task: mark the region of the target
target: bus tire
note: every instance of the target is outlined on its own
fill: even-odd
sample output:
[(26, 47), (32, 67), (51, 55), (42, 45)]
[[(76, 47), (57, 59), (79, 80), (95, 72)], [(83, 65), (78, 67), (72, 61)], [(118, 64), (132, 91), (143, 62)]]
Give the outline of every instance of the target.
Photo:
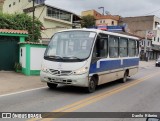
[(89, 82), (88, 88), (87, 86), (86, 88), (86, 92), (89, 93), (93, 93), (96, 89), (96, 83), (97, 85), (96, 80), (94, 77), (92, 77)]
[(121, 80), (122, 83), (125, 83), (127, 80), (128, 72), (126, 70), (123, 77)]
[(47, 86), (51, 89), (55, 89), (58, 85), (59, 84), (47, 83)]

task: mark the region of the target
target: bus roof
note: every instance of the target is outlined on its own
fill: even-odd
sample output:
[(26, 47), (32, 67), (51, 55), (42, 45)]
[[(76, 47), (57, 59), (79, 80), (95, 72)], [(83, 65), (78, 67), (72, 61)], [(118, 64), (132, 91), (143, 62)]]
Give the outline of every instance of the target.
[(83, 28), (81, 29), (70, 29), (59, 31), (60, 32), (74, 31), (83, 31), (96, 32), (98, 35), (98, 33), (102, 33), (116, 36), (124, 37), (132, 39), (140, 40), (141, 39), (135, 36), (122, 34), (113, 32), (105, 31), (97, 29), (89, 29)]

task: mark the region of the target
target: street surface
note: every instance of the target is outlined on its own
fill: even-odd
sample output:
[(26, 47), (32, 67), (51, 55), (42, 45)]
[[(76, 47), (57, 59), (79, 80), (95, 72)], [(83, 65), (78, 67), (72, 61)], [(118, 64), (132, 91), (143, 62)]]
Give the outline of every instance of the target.
[[(129, 78), (126, 83), (120, 83), (117, 81), (103, 85), (98, 87), (95, 93), (87, 94), (83, 91), (83, 88), (59, 86), (56, 90), (52, 90), (47, 87), (41, 88), (40, 89), (23, 92), (9, 95), (4, 95), (0, 96), (0, 111), (3, 112), (160, 112), (160, 67), (149, 66), (151, 67), (144, 67), (139, 69), (139, 73)], [(49, 118), (43, 119), (39, 119), (45, 121), (53, 121), (51, 120), (60, 121), (111, 121), (145, 121), (145, 118), (126, 118), (120, 119), (116, 118), (112, 119), (106, 118), (85, 118), (56, 118), (53, 119)], [(37, 119), (27, 119), (30, 120), (37, 120)], [(25, 118), (20, 120), (26, 120)]]

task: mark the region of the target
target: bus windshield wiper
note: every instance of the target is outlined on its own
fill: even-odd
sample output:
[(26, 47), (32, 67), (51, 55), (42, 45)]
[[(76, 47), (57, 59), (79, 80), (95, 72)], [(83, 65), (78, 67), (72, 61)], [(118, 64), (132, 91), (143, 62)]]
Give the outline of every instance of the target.
[(60, 56), (58, 55), (51, 55), (47, 56), (44, 56), (48, 58), (59, 59), (64, 59)]
[(79, 58), (74, 56), (70, 56), (72, 57), (64, 57), (62, 58), (72, 59), (83, 60)]

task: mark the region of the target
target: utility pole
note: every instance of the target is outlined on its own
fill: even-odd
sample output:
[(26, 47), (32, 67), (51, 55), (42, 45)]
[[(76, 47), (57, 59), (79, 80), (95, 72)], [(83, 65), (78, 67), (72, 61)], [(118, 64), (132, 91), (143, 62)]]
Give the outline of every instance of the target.
[(147, 45), (147, 38), (148, 40), (147, 35), (148, 31), (147, 30), (145, 34), (144, 47), (144, 57), (145, 55), (144, 59), (147, 61), (148, 61), (147, 56), (147, 51), (146, 53)]
[(32, 29), (32, 41), (34, 41), (34, 29), (35, 17), (35, 0), (33, 0), (33, 7), (32, 5), (33, 9), (33, 16)]

